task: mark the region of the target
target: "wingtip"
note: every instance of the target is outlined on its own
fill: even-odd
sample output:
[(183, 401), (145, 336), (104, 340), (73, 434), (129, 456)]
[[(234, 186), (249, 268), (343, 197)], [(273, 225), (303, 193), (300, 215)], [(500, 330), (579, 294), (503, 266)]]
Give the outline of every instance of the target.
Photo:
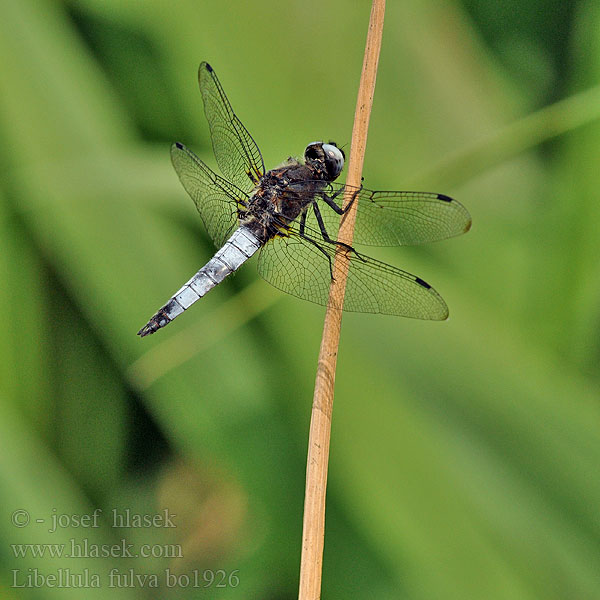
[(201, 75), (203, 71), (207, 71), (207, 72), (212, 74), (213, 70), (210, 64), (206, 61), (202, 61), (199, 66), (198, 73), (199, 77)]
[(433, 316), (433, 314), (428, 318), (431, 320), (440, 322), (447, 321), (449, 317), (449, 309), (445, 301), (440, 297), (441, 302), (439, 306), (439, 312)]

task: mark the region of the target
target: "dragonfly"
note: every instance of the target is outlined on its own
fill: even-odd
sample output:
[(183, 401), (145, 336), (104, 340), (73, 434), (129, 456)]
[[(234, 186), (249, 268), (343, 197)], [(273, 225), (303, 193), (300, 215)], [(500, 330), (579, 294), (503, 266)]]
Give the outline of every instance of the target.
[(445, 320), (448, 316), (448, 307), (437, 291), (421, 278), (356, 251), (355, 247), (336, 240), (340, 224), (351, 205), (356, 204), (356, 217), (353, 244), (380, 246), (413, 245), (449, 238), (467, 232), (471, 225), (471, 217), (463, 205), (449, 196), (437, 193), (406, 191), (373, 191), (363, 187), (355, 188), (335, 181), (343, 170), (345, 159), (344, 151), (334, 142), (315, 141), (307, 144), (303, 160), (291, 157), (274, 169), (265, 172), (263, 157), (254, 139), (236, 115), (213, 68), (205, 61), (199, 66), (198, 79), (214, 153), (221, 175), (216, 173), (182, 143), (176, 142), (171, 146), (171, 161), (180, 181), (195, 204), (205, 227), (218, 250), (208, 262), (170, 298), (138, 333), (142, 337), (154, 333), (172, 321), (258, 252), (258, 273), (274, 287), (297, 297), (322, 305), (327, 305), (336, 252), (344, 251), (349, 262), (345, 298), (337, 308), (347, 311), (388, 314), (427, 320)]

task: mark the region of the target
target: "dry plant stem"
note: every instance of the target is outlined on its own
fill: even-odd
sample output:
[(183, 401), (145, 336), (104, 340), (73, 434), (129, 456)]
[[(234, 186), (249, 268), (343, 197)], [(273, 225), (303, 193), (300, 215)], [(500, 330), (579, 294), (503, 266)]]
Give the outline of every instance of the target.
[[(331, 285), (318, 363), (310, 426), (307, 465), (303, 529), (303, 539), (300, 572), (299, 600), (316, 600), (320, 598), (324, 536), (326, 488), (335, 375), (342, 316), (341, 310), (333, 307), (343, 305), (348, 269), (348, 261), (343, 250), (337, 252), (333, 268), (334, 280)], [(373, 98), (382, 34), (385, 6), (385, 0), (373, 0), (354, 122), (347, 180), (350, 186), (360, 187), (369, 121)], [(351, 245), (356, 215), (356, 202), (344, 216), (337, 239)], [(345, 205), (350, 201), (352, 197), (345, 197)]]

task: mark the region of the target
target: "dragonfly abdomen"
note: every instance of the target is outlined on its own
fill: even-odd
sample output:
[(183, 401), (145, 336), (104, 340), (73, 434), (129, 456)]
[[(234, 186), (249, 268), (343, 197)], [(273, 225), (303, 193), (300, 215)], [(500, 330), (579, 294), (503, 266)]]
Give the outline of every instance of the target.
[(207, 264), (203, 267), (162, 307), (138, 333), (142, 337), (153, 333), (169, 323), (226, 278), (230, 274), (236, 270), (260, 248), (261, 244), (257, 237), (248, 227), (241, 225), (231, 236)]

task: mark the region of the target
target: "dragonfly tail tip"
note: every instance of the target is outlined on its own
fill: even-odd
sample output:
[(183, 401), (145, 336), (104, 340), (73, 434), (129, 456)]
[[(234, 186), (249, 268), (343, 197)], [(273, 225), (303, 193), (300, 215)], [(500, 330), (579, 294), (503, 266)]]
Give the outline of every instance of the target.
[(157, 330), (153, 328), (152, 329), (151, 323), (149, 323), (146, 325), (138, 331), (137, 335), (141, 336), (139, 337), (144, 337), (153, 333)]
[(166, 325), (172, 320), (168, 316), (162, 308), (145, 326), (138, 331), (137, 335), (144, 337), (154, 333)]

